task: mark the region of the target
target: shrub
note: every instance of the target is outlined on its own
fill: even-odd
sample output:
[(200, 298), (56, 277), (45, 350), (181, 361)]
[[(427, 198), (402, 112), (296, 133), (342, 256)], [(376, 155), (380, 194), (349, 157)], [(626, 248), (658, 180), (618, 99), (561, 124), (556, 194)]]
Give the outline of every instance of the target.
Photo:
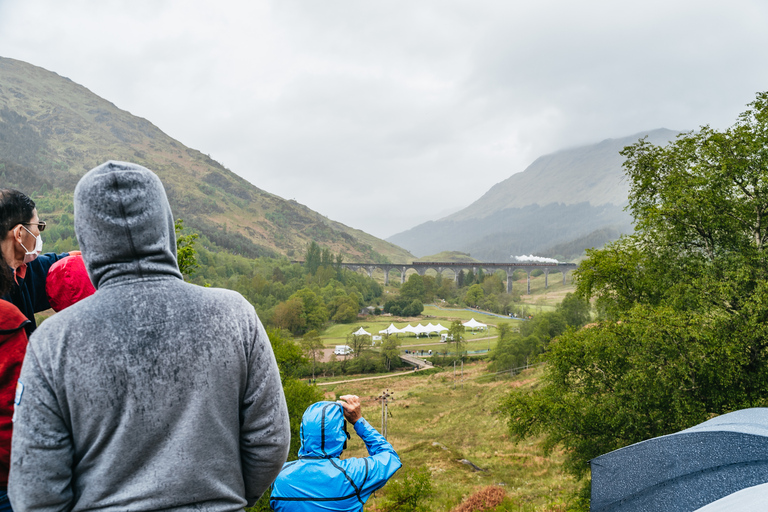
[(452, 512), (471, 512), (491, 510), (501, 504), (506, 497), (505, 491), (500, 487), (491, 485), (483, 488), (473, 494), (462, 503), (456, 507), (452, 509)]

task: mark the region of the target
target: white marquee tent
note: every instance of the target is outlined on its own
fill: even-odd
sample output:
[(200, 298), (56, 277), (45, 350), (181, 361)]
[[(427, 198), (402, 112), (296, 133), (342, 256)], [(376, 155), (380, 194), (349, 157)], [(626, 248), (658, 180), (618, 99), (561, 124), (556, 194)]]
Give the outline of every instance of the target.
[(390, 326), (383, 330), (379, 330), (379, 334), (398, 334), (403, 332), (403, 330), (396, 327), (391, 322)]
[(357, 336), (364, 335), (371, 336), (371, 333), (370, 333), (366, 331), (361, 327), (359, 329), (352, 334)]
[(461, 324), (465, 327), (467, 327), (473, 330), (477, 329), (478, 328), (483, 329), (487, 329), (487, 324), (484, 324), (477, 321), (473, 318), (468, 322)]

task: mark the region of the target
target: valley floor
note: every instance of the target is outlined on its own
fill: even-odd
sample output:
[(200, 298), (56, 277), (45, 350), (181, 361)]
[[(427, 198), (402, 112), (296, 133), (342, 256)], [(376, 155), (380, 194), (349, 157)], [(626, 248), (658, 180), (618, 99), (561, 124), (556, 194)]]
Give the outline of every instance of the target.
[[(513, 388), (528, 388), (535, 386), (541, 369), (532, 369), (514, 377), (497, 378), (487, 374), (485, 363), (465, 364), (463, 377), (454, 379), (452, 370), (438, 371), (433, 370), (374, 380), (355, 380), (323, 386), (327, 400), (349, 393), (358, 394), (363, 400), (363, 411), (366, 419), (379, 430), (381, 426), (381, 406), (377, 398), (385, 389), (394, 394), (389, 406), (388, 438), (400, 455), (405, 469), (429, 468), (435, 493), (429, 504), (429, 510), (441, 511), (452, 509), (468, 496), (485, 486), (494, 485), (503, 488), (508, 498), (506, 510), (537, 511), (559, 511), (578, 484), (561, 470), (562, 454), (557, 451), (548, 456), (543, 455), (536, 440), (516, 444), (510, 439), (503, 414), (497, 410), (500, 399)], [(362, 442), (354, 436), (344, 457), (366, 455)], [(386, 487), (370, 500), (365, 510), (376, 510), (386, 495)], [(461, 460), (469, 461), (484, 471), (477, 471)], [(406, 471), (400, 470), (395, 478), (402, 478)]]

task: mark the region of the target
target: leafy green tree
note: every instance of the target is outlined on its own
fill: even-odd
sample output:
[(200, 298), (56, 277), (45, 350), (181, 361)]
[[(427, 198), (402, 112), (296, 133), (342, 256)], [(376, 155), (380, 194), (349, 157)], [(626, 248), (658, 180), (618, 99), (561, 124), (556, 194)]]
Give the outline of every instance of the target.
[(415, 299), (402, 309), (402, 314), (405, 316), (419, 316), (423, 311), (424, 307), (421, 301)]
[(557, 307), (557, 312), (561, 314), (567, 325), (575, 327), (580, 327), (586, 324), (590, 319), (590, 305), (588, 300), (581, 296), (572, 293), (568, 293)]
[(465, 336), (464, 338), (465, 329), (460, 320), (454, 320), (449, 328), (448, 335), (449, 343), (452, 344), (456, 355), (459, 356), (463, 355), (465, 344)]
[(365, 335), (359, 335), (349, 334), (346, 338), (346, 344), (352, 348), (352, 354), (355, 359), (359, 358), (366, 350), (370, 348), (371, 344), (371, 336)]
[(305, 261), (304, 263), (307, 269), (307, 271), (310, 275), (314, 275), (317, 271), (321, 264), (321, 250), (319, 246), (316, 242), (312, 241), (308, 246), (305, 256)]
[(337, 323), (350, 323), (356, 321), (360, 305), (356, 294), (351, 294), (349, 295), (340, 295), (334, 298), (329, 305), (329, 313), (333, 321)]
[[(630, 187), (629, 207), (635, 220), (636, 231), (601, 250), (590, 250), (577, 271), (577, 294), (584, 299), (595, 299), (601, 321), (592, 327), (566, 331), (548, 345), (543, 385), (530, 394), (513, 391), (504, 403), (511, 432), (518, 440), (543, 433), (547, 448), (564, 447), (567, 468), (578, 476), (585, 476), (592, 457), (642, 440), (684, 429), (717, 415), (743, 408), (768, 405), (768, 259), (766, 252), (768, 228), (768, 93), (760, 93), (732, 127), (720, 132), (708, 127), (683, 135), (664, 148), (641, 141), (623, 150)], [(567, 317), (574, 312), (566, 307), (562, 311)]]
[(417, 274), (412, 274), (402, 286), (399, 293), (399, 297), (404, 300), (411, 302), (414, 300), (418, 300), (422, 303), (425, 299), (425, 289), (423, 279), (423, 277)]
[(467, 305), (471, 306), (476, 307), (481, 304), (484, 298), (484, 290), (480, 284), (474, 284), (469, 287), (465, 296), (465, 301)]
[(298, 297), (291, 297), (290, 299), (277, 305), (272, 318), (272, 323), (279, 328), (286, 329), (296, 334), (304, 331), (307, 324), (307, 320), (303, 301)]
[(301, 341), (301, 346), (304, 352), (312, 362), (312, 379), (315, 380), (315, 369), (317, 360), (322, 354), (325, 347), (316, 330), (312, 330), (306, 333), (305, 333)]
[(303, 305), (303, 310), (306, 320), (305, 326), (299, 330), (300, 333), (306, 330), (320, 330), (328, 319), (328, 312), (322, 298), (308, 288), (303, 288), (292, 294), (290, 298), (297, 298), (301, 300)]
[(183, 235), (182, 233), (184, 228), (183, 223), (183, 219), (179, 218), (175, 221), (175, 228), (177, 252), (177, 264), (183, 276), (188, 280), (191, 275), (194, 274), (198, 267), (196, 255), (196, 251), (194, 247), (195, 241), (199, 235), (195, 233)]
[(400, 353), (400, 341), (396, 337), (392, 336), (388, 336), (382, 343), (381, 348), (381, 352), (386, 364), (387, 371), (391, 370), (392, 362), (394, 361), (399, 357)]

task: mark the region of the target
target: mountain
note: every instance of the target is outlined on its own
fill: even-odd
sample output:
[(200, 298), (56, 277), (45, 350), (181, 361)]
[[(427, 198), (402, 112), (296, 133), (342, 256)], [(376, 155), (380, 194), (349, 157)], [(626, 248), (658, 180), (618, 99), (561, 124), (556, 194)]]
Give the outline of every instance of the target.
[(539, 158), (524, 170), (495, 185), (479, 199), (466, 208), (439, 220), (427, 222), (386, 239), (420, 256), (449, 250), (467, 252), (484, 261), (508, 261), (511, 255), (552, 252), (564, 247), (557, 247), (579, 239), (586, 241), (600, 239), (602, 235), (592, 233), (626, 233), (631, 231), (631, 217), (623, 210), (628, 200), (628, 184), (624, 178), (620, 150), (645, 136), (654, 144), (663, 145), (674, 139), (678, 132), (664, 128), (616, 139), (608, 139), (596, 144), (562, 150)]
[(0, 186), (18, 188), (33, 197), (47, 216), (65, 214), (77, 181), (88, 170), (108, 160), (122, 160), (137, 163), (155, 171), (163, 182), (175, 215), (184, 219), (186, 227), (191, 227), (222, 248), (247, 256), (283, 256), (299, 258), (312, 240), (336, 253), (343, 253), (346, 261), (395, 262), (410, 262), (414, 257), (401, 248), (363, 232), (331, 220), (294, 201), (289, 201), (256, 187), (199, 151), (189, 148), (164, 133), (147, 120), (134, 116), (65, 77), (21, 61), (0, 57)]

